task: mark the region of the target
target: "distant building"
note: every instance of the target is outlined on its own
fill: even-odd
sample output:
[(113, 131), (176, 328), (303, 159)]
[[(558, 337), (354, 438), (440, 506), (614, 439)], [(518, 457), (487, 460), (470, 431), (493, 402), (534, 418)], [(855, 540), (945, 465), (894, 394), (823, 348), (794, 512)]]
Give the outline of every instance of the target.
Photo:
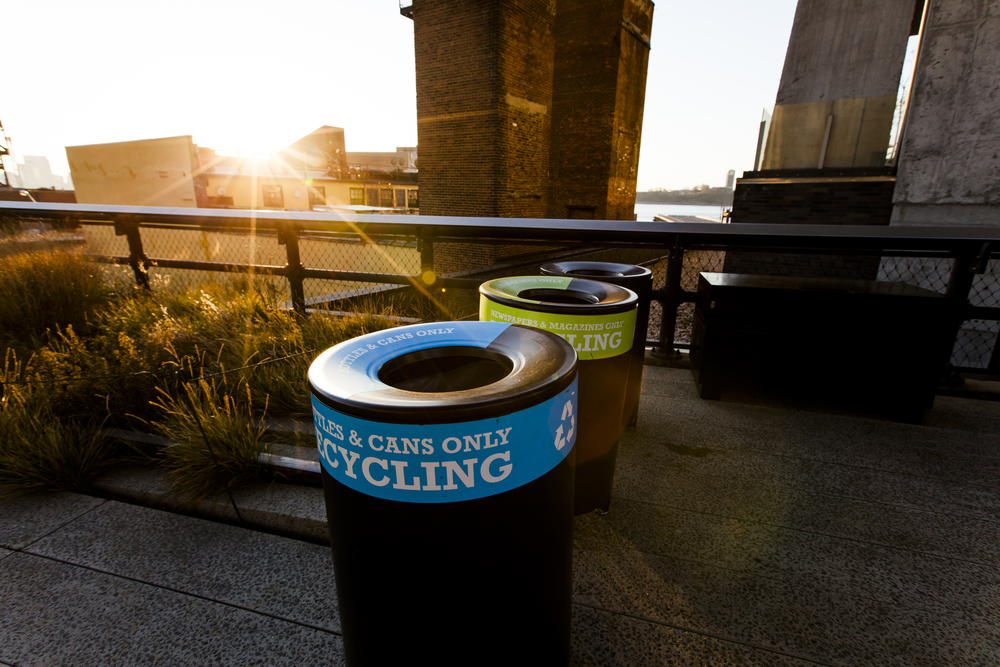
[(735, 186), (736, 172), (732, 169), (728, 171), (726, 182), (726, 188), (732, 190)]
[(167, 138), (67, 147), (66, 151), (78, 203), (92, 204), (183, 207), (193, 208), (198, 206), (196, 190), (200, 180), (195, 176), (200, 170), (198, 151), (190, 135)]
[(417, 147), (397, 147), (395, 152), (347, 152), (347, 158), (352, 175), (360, 178), (367, 174), (406, 174), (415, 177), (417, 173)]
[(49, 161), (45, 156), (25, 156), (24, 163), (17, 164), (21, 187), (31, 189), (52, 188), (61, 190), (68, 189), (65, 179), (61, 176), (52, 173)]
[(400, 150), (406, 153), (406, 167), (416, 164), (415, 149), (397, 149), (396, 153), (362, 153), (367, 162), (353, 164), (345, 148), (343, 128), (323, 126), (267, 159), (249, 158), (197, 146), (189, 136), (70, 147), (66, 149), (79, 203), (90, 203), (199, 208), (265, 208), (287, 210), (312, 210), (317, 207), (351, 206), (416, 209), (418, 201), (415, 172), (397, 169)]

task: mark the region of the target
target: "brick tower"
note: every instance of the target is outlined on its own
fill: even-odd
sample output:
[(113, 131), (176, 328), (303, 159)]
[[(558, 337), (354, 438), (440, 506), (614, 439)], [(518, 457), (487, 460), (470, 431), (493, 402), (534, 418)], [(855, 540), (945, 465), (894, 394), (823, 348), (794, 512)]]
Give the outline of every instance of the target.
[(633, 216), (651, 28), (654, 5), (650, 0), (559, 0), (555, 26), (555, 53), (552, 118), (552, 139), (548, 217), (632, 220)]
[(415, 0), (409, 11), (414, 22), (421, 214), (542, 218), (547, 211), (554, 49), (553, 32), (555, 0), (493, 0), (482, 2), (463, 0)]

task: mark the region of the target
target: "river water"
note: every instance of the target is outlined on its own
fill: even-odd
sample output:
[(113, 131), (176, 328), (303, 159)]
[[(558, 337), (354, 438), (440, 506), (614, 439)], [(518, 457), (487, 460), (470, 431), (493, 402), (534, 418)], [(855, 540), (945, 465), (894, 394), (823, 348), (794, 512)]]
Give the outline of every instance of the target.
[(647, 204), (637, 203), (634, 208), (638, 221), (653, 221), (654, 215), (674, 215), (697, 216), (716, 221), (721, 219), (723, 207), (719, 206), (684, 205), (660, 204)]

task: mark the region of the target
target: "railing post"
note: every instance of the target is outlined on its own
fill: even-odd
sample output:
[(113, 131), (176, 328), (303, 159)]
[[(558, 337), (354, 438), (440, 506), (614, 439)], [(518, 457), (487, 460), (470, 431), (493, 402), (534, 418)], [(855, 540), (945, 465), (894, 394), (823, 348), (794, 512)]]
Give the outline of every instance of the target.
[(432, 285), (436, 277), (434, 270), (434, 251), (433, 240), (426, 235), (422, 229), (418, 229), (418, 235), (417, 244), (420, 255), (420, 268), (421, 278), (425, 285)]
[(114, 229), (116, 236), (125, 236), (129, 246), (129, 264), (133, 270), (137, 286), (147, 290), (151, 290), (148, 272), (149, 261), (144, 252), (138, 222), (130, 215), (122, 215), (114, 217)]
[(427, 320), (440, 318), (440, 309), (435, 302), (433, 295), (434, 286), (438, 278), (434, 266), (434, 248), (432, 234), (422, 227), (417, 227), (417, 247), (420, 254), (420, 272), (419, 283), (416, 287), (416, 301), (420, 304), (421, 318)]
[(681, 355), (674, 347), (674, 341), (677, 317), (677, 310), (681, 302), (682, 291), (681, 284), (684, 250), (678, 237), (668, 255), (664, 290), (665, 298), (661, 299), (661, 317), (659, 342), (654, 351), (655, 355), (664, 358), (677, 358)]
[(297, 314), (306, 315), (306, 309), (303, 282), (303, 267), (301, 263), (298, 242), (297, 229), (293, 223), (283, 221), (278, 223), (278, 244), (286, 246), (286, 277), (289, 283), (293, 309)]

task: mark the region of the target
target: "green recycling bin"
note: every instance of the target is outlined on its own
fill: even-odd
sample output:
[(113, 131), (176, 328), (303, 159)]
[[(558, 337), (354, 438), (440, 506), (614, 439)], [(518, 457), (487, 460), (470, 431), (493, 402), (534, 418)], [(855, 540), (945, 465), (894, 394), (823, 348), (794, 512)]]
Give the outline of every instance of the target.
[(595, 510), (609, 510), (617, 452), (617, 441), (622, 429), (622, 416), (628, 380), (638, 303), (637, 295), (628, 289), (607, 283), (568, 277), (522, 276), (491, 280), (480, 285), (480, 320), (510, 323), (538, 328), (561, 336), (575, 349), (579, 357), (579, 415), (577, 423), (575, 513), (580, 514)]
[(584, 261), (563, 261), (542, 265), (539, 270), (543, 275), (584, 278), (614, 284), (629, 289), (637, 294), (639, 299), (624, 408), (622, 424), (623, 428), (636, 423), (645, 361), (645, 348), (648, 326), (653, 278), (651, 270), (647, 268), (623, 263)]
[(345, 653), (349, 667), (368, 665), (566, 665), (569, 659), (572, 580), (573, 460), (578, 409), (577, 354), (560, 336), (526, 327), (496, 322), (443, 322), (412, 325), (360, 336), (325, 351), (310, 365), (309, 377)]

